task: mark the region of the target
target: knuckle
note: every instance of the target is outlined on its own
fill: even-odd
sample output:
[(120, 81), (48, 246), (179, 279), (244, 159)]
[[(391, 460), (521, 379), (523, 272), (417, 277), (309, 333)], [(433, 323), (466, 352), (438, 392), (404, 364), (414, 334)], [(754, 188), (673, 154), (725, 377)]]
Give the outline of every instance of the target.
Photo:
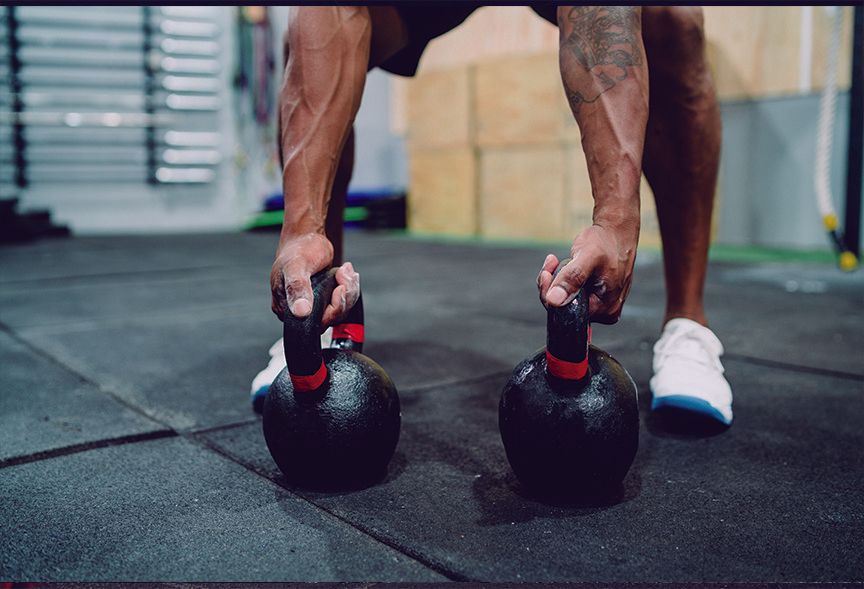
[(620, 315), (610, 315), (606, 317), (607, 320), (603, 323), (609, 325), (613, 325), (617, 323), (620, 319)]
[(619, 321), (620, 317), (620, 310), (616, 312), (612, 311), (601, 310), (591, 316), (591, 321), (599, 323), (609, 325), (614, 325)]
[(303, 291), (305, 287), (305, 281), (301, 278), (294, 276), (290, 277), (286, 276), (284, 279), (285, 290), (290, 293), (297, 293)]
[(572, 290), (576, 290), (586, 283), (589, 276), (588, 272), (581, 266), (570, 268), (571, 269), (565, 269), (560, 276), (560, 283), (567, 286)]

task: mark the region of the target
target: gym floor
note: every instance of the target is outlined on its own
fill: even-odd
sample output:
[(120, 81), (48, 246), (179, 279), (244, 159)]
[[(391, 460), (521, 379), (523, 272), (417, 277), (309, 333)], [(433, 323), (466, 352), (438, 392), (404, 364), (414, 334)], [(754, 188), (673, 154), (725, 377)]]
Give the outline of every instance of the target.
[(277, 236), (270, 234), (79, 238), (0, 248), (0, 580), (350, 581), (864, 581), (864, 353), (864, 272), (844, 275), (829, 264), (797, 262), (711, 263), (706, 295), (712, 326), (727, 348), (724, 364), (735, 395), (735, 424), (726, 432), (684, 431), (649, 415), (651, 348), (659, 332), (664, 298), (661, 262), (657, 253), (640, 252), (633, 288), (619, 325), (594, 327), (594, 343), (619, 358), (639, 386), (642, 425), (638, 455), (619, 493), (603, 502), (549, 505), (525, 493), (510, 473), (497, 430), (497, 398), (514, 365), (544, 344), (545, 317), (533, 283), (547, 249), (447, 243), (354, 232), (347, 236), (348, 257), (362, 275), (367, 318), (367, 353), (387, 369), (400, 391), (403, 417), (402, 436), (385, 482), (361, 491), (334, 493), (288, 489), (270, 457), (248, 399), (249, 382), (268, 360), (267, 351), (282, 331), (269, 309), (268, 275)]

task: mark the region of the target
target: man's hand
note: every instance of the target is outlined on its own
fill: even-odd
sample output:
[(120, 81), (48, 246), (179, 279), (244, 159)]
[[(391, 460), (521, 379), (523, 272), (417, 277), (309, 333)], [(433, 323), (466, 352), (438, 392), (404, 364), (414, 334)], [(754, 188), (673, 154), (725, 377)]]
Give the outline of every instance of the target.
[(615, 230), (596, 224), (585, 229), (575, 238), (571, 248), (571, 261), (554, 277), (559, 261), (553, 254), (547, 255), (537, 281), (541, 302), (547, 307), (556, 307), (571, 303), (581, 287), (590, 288), (589, 315), (593, 322), (615, 324), (619, 319), (625, 299), (630, 289), (638, 239), (638, 221), (633, 229)]
[[(271, 309), (281, 320), (287, 311), (297, 318), (307, 317), (312, 312), (313, 294), (310, 277), (314, 274), (329, 267), (333, 258), (333, 247), (323, 234), (309, 233), (282, 242), (271, 270), (270, 280), (271, 288)], [(360, 291), (359, 273), (355, 272), (351, 263), (347, 262), (340, 267), (336, 274), (337, 285), (325, 310), (322, 320), (322, 330), (344, 317), (357, 301)]]

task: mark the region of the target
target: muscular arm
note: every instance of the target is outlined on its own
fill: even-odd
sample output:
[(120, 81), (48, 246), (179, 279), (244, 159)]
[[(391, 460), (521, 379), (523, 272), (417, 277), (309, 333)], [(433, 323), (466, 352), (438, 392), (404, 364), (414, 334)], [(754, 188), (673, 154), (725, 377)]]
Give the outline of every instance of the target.
[(639, 234), (639, 189), (644, 138), (648, 112), (648, 76), (641, 36), (641, 13), (638, 7), (558, 7), (560, 38), (559, 60), (563, 84), (571, 109), (580, 128), (594, 200), (593, 225), (582, 232), (574, 241), (571, 252), (572, 260), (553, 280), (552, 273), (558, 262), (553, 255), (547, 258), (538, 281), (544, 302), (553, 305), (568, 304), (586, 281), (592, 287), (591, 312), (594, 321), (616, 322), (629, 287)]
[(342, 148), (360, 104), (369, 56), (369, 40), (371, 28), (367, 10), (363, 7), (311, 7), (294, 9), (287, 33), (288, 55), (279, 102), (280, 130), (280, 145), (283, 162), (283, 187), (286, 203), (282, 239), (289, 238), (299, 233), (316, 232), (323, 234), (325, 217), (332, 184)]
[[(337, 165), (345, 142), (360, 104), (369, 59), (371, 26), (367, 7), (293, 7), (286, 35), (286, 64), (283, 84), (279, 96), (279, 144), (283, 167), (284, 220), (276, 257), (271, 273), (272, 308), (281, 317), (288, 307), (295, 316), (306, 316), (311, 310), (312, 291), (309, 276), (332, 264), (333, 250), (323, 231)], [(337, 277), (340, 285), (334, 292), (332, 301), (325, 314), (325, 322), (352, 305), (357, 294), (356, 273), (347, 265)]]

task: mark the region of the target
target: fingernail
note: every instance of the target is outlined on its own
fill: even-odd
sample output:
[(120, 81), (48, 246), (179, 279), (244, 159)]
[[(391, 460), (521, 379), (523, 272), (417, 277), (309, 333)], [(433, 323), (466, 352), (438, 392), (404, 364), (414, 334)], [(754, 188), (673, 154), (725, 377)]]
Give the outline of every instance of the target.
[(304, 317), (310, 314), (312, 310), (312, 307), (308, 300), (301, 298), (294, 301), (290, 308), (291, 313), (296, 317)]
[(559, 286), (555, 286), (550, 289), (547, 293), (546, 299), (547, 303), (555, 306), (559, 306), (565, 301), (567, 297), (567, 293), (564, 289)]

